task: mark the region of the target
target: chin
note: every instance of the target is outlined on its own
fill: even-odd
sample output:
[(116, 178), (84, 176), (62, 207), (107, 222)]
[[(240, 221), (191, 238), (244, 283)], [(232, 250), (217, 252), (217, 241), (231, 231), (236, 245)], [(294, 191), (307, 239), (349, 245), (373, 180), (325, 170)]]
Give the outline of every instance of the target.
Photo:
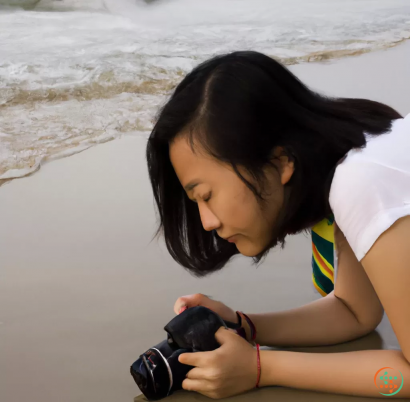
[(249, 242), (243, 241), (239, 241), (235, 244), (240, 254), (247, 257), (254, 257), (258, 255), (259, 253), (263, 251), (263, 248), (259, 246), (259, 247)]

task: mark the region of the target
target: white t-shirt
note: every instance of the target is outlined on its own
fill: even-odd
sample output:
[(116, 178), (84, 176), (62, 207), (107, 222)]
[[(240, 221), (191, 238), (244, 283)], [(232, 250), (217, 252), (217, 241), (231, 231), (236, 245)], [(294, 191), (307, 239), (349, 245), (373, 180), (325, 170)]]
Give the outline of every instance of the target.
[(405, 118), (394, 120), (391, 129), (388, 133), (377, 136), (366, 136), (368, 145), (363, 149), (354, 149), (349, 152), (344, 160), (336, 169), (331, 187), (329, 201), (337, 224), (345, 236), (359, 261), (361, 261), (379, 237), (385, 231), (399, 219), (410, 214), (410, 113)]

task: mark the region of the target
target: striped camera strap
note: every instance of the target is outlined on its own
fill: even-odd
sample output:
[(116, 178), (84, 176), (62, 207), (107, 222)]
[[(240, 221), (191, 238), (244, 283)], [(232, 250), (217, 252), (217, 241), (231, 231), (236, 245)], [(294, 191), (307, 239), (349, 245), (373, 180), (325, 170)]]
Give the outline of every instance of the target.
[(317, 291), (323, 296), (325, 296), (334, 290), (334, 220), (333, 216), (328, 219), (323, 220), (313, 227), (311, 231), (312, 235), (312, 281)]

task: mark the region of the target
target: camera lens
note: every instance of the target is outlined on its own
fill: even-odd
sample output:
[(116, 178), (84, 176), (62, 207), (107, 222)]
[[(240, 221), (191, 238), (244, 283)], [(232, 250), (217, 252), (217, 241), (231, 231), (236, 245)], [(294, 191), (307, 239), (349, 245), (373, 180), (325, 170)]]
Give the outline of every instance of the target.
[(143, 354), (131, 367), (131, 374), (143, 394), (150, 400), (158, 400), (168, 396), (172, 386), (170, 375), (172, 376), (167, 362), (162, 354), (158, 349), (152, 348)]
[(144, 394), (144, 392), (147, 388), (147, 378), (142, 375), (142, 373), (136, 371), (131, 368), (131, 373), (134, 379), (138, 386), (141, 390)]

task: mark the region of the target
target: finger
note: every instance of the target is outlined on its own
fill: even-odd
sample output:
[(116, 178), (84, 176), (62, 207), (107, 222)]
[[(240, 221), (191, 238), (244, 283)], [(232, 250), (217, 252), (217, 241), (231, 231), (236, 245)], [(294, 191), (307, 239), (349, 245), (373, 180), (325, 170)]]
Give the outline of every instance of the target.
[(203, 380), (207, 380), (208, 378), (207, 371), (206, 369), (195, 367), (197, 368), (194, 368), (187, 373), (186, 378), (193, 379)]
[(210, 382), (205, 380), (192, 379), (186, 378), (182, 383), (182, 388), (188, 391), (203, 392), (209, 391), (211, 386)]
[(197, 306), (202, 305), (203, 301), (207, 297), (201, 294), (194, 294), (192, 295), (183, 296), (179, 298), (178, 298), (174, 306), (174, 310), (175, 314), (179, 314), (180, 313), (182, 308), (184, 307), (188, 308)]
[(179, 298), (178, 298), (174, 305), (174, 312), (177, 316), (180, 312), (181, 308), (186, 307), (187, 307), (185, 299), (185, 297), (181, 297)]
[(196, 352), (194, 353), (184, 353), (179, 356), (178, 359), (180, 363), (197, 367), (202, 367), (206, 365), (207, 361), (209, 361), (210, 354), (214, 352)]
[(233, 339), (237, 339), (232, 337), (238, 336), (237, 335), (236, 331), (232, 331), (228, 330), (224, 327), (220, 327), (216, 333), (215, 332), (215, 337), (217, 341), (220, 345), (222, 345), (232, 340)]
[(182, 306), (178, 313), (179, 314), (180, 314), (186, 310), (187, 308), (188, 310), (188, 306)]

